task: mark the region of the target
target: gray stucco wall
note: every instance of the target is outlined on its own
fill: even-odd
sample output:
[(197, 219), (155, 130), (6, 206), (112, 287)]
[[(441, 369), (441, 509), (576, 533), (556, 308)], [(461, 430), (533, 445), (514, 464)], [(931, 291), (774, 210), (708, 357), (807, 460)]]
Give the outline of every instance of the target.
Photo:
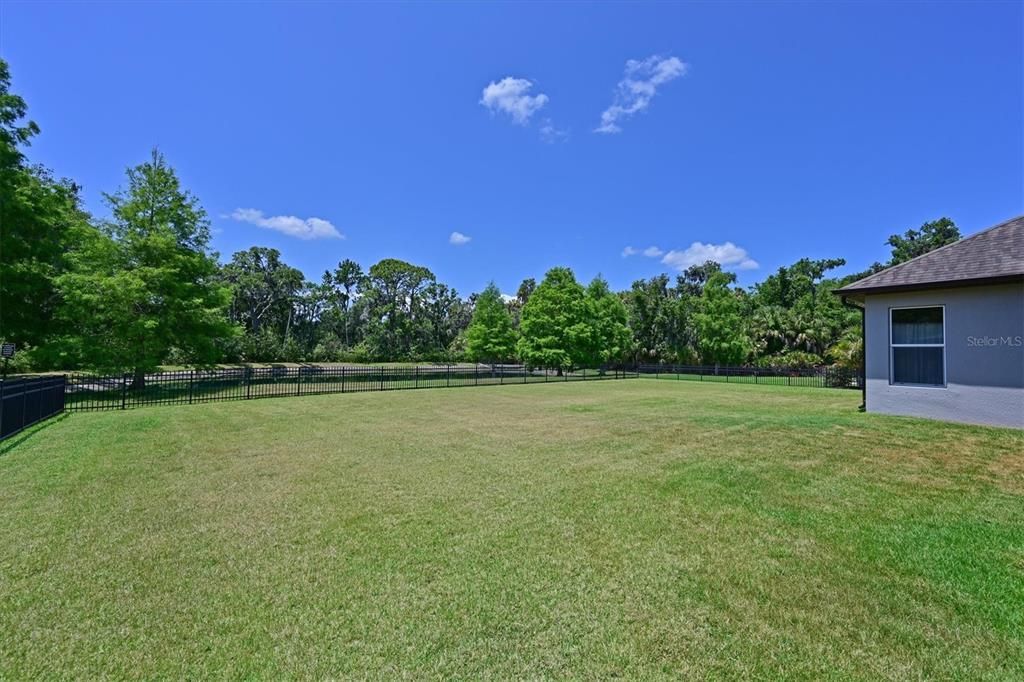
[[(972, 423), (1024, 428), (1024, 283), (1002, 285), (929, 290), (913, 292), (870, 295), (865, 298), (867, 411)], [(890, 384), (889, 311), (893, 307), (945, 305), (946, 387), (899, 386)]]

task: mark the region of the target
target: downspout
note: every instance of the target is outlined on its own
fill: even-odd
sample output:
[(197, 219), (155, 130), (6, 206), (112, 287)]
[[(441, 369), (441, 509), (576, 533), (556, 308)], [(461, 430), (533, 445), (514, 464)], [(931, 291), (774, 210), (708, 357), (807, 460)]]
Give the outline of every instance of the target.
[(846, 307), (855, 309), (860, 311), (861, 315), (862, 331), (862, 370), (863, 374), (862, 379), (862, 403), (860, 407), (860, 411), (866, 411), (866, 321), (866, 311), (865, 306), (859, 305), (850, 301), (846, 296), (841, 296), (841, 302)]

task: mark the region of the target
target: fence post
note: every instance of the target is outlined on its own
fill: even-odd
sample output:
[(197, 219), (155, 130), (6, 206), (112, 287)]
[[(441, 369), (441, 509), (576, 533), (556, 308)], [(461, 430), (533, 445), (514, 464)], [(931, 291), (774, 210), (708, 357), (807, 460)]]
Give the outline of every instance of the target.
[(381, 366), (380, 369), (380, 390), (383, 391), (385, 390), (384, 385), (385, 379), (384, 374), (385, 370), (383, 366)]
[(122, 410), (126, 409), (127, 383), (127, 375), (122, 373), (122, 393), (121, 408)]
[(503, 386), (504, 370), (504, 365), (499, 365), (499, 384)]
[(528, 374), (528, 370), (527, 366), (524, 364), (522, 365), (523, 377), (523, 383), (526, 384), (527, 382)]
[(758, 382), (758, 374), (756, 370), (755, 369), (754, 374), (755, 384), (759, 383)]
[(449, 364), (447, 365), (446, 366), (446, 388), (450, 388), (451, 374), (451, 365)]
[(296, 391), (295, 395), (299, 396), (301, 392), (302, 380), (301, 365), (295, 369), (297, 375), (296, 380)]
[(474, 366), (474, 386), (477, 386), (479, 382), (479, 363), (475, 361)]
[(23, 429), (25, 425), (27, 408), (28, 385), (23, 383), (22, 398), (22, 413), (20, 425), (18, 430)]
[(345, 391), (345, 368), (344, 364), (341, 368), (341, 392), (344, 393)]
[(584, 382), (586, 379), (586, 368), (584, 367), (582, 372), (583, 380)]
[(414, 367), (414, 388), (418, 388), (418, 365)]
[(188, 400), (189, 404), (193, 404), (193, 400), (194, 380), (195, 370), (191, 368), (190, 372), (189, 383), (189, 389)]
[(244, 373), (244, 377), (246, 385), (246, 392), (245, 399), (251, 399), (252, 368), (253, 367), (246, 365)]

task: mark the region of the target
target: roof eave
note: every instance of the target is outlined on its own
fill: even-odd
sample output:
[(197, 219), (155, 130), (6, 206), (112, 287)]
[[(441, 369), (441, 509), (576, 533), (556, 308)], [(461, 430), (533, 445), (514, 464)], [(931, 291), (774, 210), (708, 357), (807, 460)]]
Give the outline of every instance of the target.
[(1024, 273), (955, 280), (943, 280), (930, 282), (894, 285), (885, 285), (862, 287), (845, 287), (833, 290), (832, 293), (836, 295), (850, 297), (914, 290), (925, 290), (992, 285), (1019, 282), (1024, 282)]

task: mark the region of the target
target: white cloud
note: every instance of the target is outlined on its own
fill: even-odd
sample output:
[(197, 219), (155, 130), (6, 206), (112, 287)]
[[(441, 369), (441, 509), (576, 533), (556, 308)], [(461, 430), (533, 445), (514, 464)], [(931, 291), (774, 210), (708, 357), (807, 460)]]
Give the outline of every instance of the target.
[(460, 246), (465, 244), (471, 241), (471, 237), (457, 231), (453, 231), (449, 237), (449, 243), (453, 245)]
[(550, 144), (561, 141), (565, 141), (568, 137), (568, 131), (556, 127), (551, 119), (546, 118), (539, 129), (541, 140)]
[(506, 304), (517, 300), (518, 297), (503, 293), (500, 295), (502, 300)]
[(529, 92), (533, 85), (531, 81), (521, 78), (507, 77), (497, 82), (492, 82), (483, 89), (482, 97), (479, 103), (493, 112), (503, 112), (509, 115), (516, 124), (527, 125), (530, 118), (548, 102), (548, 97), (544, 94), (530, 95)]
[(658, 247), (652, 245), (642, 250), (629, 246), (625, 247), (622, 252), (622, 257), (627, 257), (642, 253), (645, 257), (654, 258), (664, 255), (664, 251)]
[(749, 257), (746, 250), (728, 241), (722, 244), (707, 244), (696, 241), (683, 251), (671, 250), (664, 255), (661, 262), (682, 271), (691, 266), (701, 264), (709, 260), (717, 262), (725, 269), (745, 270), (759, 268), (758, 263)]
[(663, 58), (655, 55), (643, 60), (627, 60), (623, 79), (617, 85), (614, 103), (601, 114), (601, 124), (593, 131), (600, 133), (616, 133), (621, 132), (619, 121), (647, 109), (659, 86), (669, 82), (685, 74), (689, 66), (675, 57)]
[(316, 217), (302, 219), (295, 216), (276, 216), (266, 217), (261, 210), (248, 208), (237, 208), (230, 215), (230, 219), (251, 224), (263, 228), (280, 232), (286, 235), (305, 240), (328, 238), (343, 239), (344, 237), (330, 222)]

